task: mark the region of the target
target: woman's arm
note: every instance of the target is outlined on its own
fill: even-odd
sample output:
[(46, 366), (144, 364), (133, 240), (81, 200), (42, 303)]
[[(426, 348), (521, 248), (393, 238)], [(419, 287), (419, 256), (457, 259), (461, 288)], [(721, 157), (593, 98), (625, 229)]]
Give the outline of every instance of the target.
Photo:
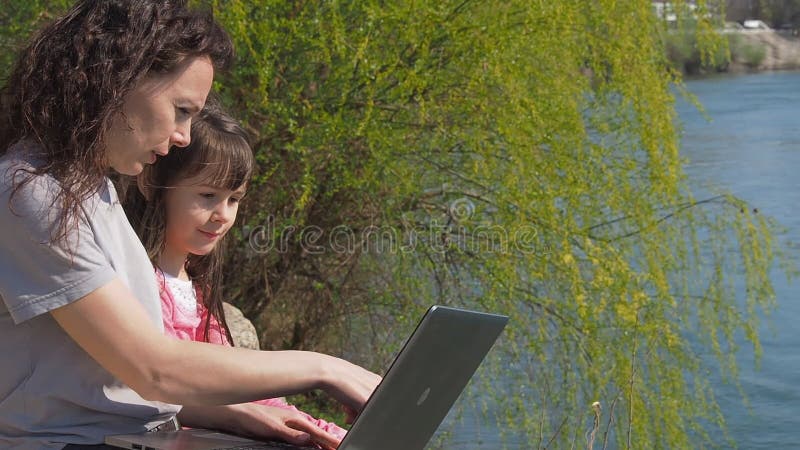
[(380, 376), (343, 360), (314, 352), (288, 351), (265, 352), (173, 339), (162, 334), (152, 323), (142, 307), (123, 283), (116, 279), (76, 301), (51, 312), (56, 321), (74, 340), (102, 366), (146, 399), (185, 405), (216, 405), (242, 403), (259, 399), (293, 394), (319, 388), (324, 390), (348, 407), (359, 411), (380, 380)]

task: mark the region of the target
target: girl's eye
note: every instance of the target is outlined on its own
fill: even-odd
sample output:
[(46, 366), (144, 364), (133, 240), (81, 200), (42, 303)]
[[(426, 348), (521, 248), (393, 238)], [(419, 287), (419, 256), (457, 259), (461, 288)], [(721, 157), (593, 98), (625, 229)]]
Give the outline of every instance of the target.
[(200, 193), (199, 195), (204, 198), (208, 199), (212, 199), (216, 196), (215, 195), (214, 193)]

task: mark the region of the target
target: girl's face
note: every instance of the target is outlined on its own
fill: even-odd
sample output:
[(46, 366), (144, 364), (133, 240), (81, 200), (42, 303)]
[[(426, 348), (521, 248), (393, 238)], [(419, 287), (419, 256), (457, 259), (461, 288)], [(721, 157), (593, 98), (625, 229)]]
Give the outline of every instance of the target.
[(165, 192), (166, 220), (165, 245), (170, 253), (181, 253), (199, 255), (208, 254), (234, 223), (240, 201), (245, 194), (245, 185), (233, 191), (225, 188), (204, 184), (205, 177), (201, 173), (196, 176), (182, 181)]
[(213, 65), (208, 57), (194, 57), (186, 60), (175, 73), (150, 77), (141, 82), (125, 99), (121, 112), (113, 117), (111, 125), (106, 135), (106, 148), (109, 166), (119, 173), (129, 175), (138, 175), (143, 169), (144, 165), (154, 163), (158, 155), (166, 155), (172, 145), (184, 147), (190, 143), (191, 119), (203, 108), (213, 80)]

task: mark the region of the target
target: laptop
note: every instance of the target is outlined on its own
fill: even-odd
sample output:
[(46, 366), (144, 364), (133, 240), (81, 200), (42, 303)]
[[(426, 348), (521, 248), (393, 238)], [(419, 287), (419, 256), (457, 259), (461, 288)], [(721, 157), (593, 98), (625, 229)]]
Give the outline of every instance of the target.
[[(339, 446), (337, 450), (404, 450), (423, 449), (435, 432), (508, 322), (508, 316), (466, 310), (436, 305), (428, 310), (393, 362)], [(105, 440), (108, 445), (130, 449), (150, 450), (273, 449), (296, 449), (309, 448), (278, 442), (257, 441), (210, 430), (192, 429), (175, 431), (109, 436)]]

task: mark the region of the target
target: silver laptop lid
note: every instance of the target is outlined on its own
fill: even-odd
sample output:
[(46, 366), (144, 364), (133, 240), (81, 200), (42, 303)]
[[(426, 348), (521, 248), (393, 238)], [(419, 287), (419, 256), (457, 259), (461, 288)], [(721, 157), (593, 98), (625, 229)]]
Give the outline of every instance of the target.
[(341, 444), (338, 450), (411, 450), (424, 448), (508, 322), (507, 316), (477, 312), (441, 306), (433, 306), (427, 312), (398, 355)]

